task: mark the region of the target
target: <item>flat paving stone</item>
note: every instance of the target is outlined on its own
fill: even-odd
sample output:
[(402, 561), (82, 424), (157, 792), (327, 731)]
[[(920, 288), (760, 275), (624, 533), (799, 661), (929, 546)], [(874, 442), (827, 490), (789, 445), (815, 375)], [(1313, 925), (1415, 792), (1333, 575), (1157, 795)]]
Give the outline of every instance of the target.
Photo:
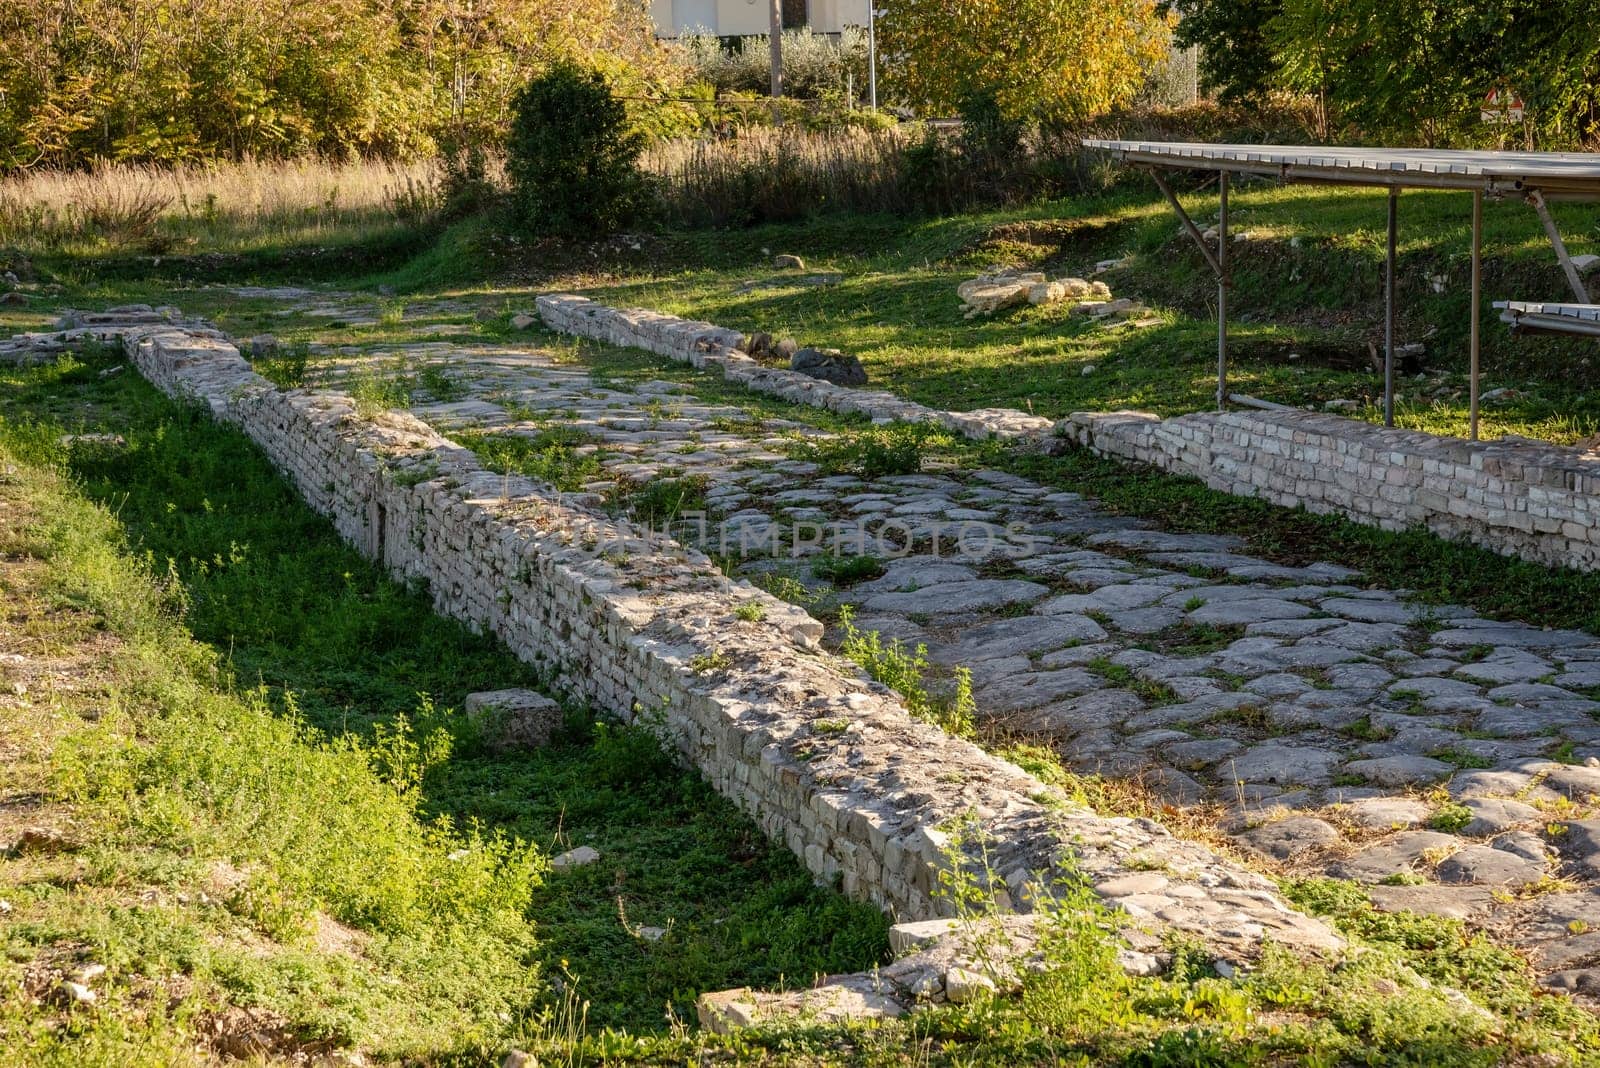
[(1331, 781), (1331, 771), (1342, 759), (1337, 752), (1309, 747), (1292, 747), (1274, 743), (1266, 743), (1250, 749), (1236, 757), (1219, 763), (1214, 772), (1225, 781), (1237, 780), (1249, 783), (1271, 783), (1283, 785), (1319, 785)]
[(1467, 799), (1461, 803), (1471, 814), (1471, 819), (1462, 829), (1461, 833), (1476, 837), (1497, 835), (1516, 827), (1528, 824), (1539, 819), (1541, 814), (1539, 809), (1519, 801), (1507, 799), (1475, 797)]
[(1279, 860), (1288, 860), (1308, 852), (1337, 843), (1341, 838), (1337, 828), (1325, 821), (1311, 816), (1300, 816), (1270, 822), (1235, 835), (1235, 839), (1248, 848)]
[(1446, 777), (1455, 771), (1454, 766), (1433, 758), (1422, 756), (1389, 756), (1351, 761), (1345, 765), (1345, 770), (1378, 785), (1395, 787), (1436, 781)]
[(882, 593), (871, 596), (862, 605), (868, 611), (938, 614), (947, 614), (998, 608), (1011, 604), (1027, 604), (1044, 597), (1050, 593), (1049, 587), (1023, 580), (979, 580), (941, 583), (911, 592)]
[(1440, 861), (1435, 869), (1438, 880), (1445, 884), (1470, 884), (1517, 888), (1538, 882), (1547, 875), (1544, 865), (1527, 859), (1511, 852), (1480, 845), (1468, 845)]
[(1389, 913), (1408, 912), (1464, 921), (1477, 921), (1488, 915), (1495, 903), (1494, 892), (1487, 887), (1379, 885), (1367, 888), (1368, 897), (1378, 911)]
[(1462, 845), (1462, 840), (1453, 835), (1432, 831), (1417, 830), (1403, 832), (1358, 852), (1334, 865), (1332, 871), (1338, 877), (1366, 883), (1379, 883), (1399, 875), (1418, 875), (1426, 865), (1424, 855), (1436, 852), (1446, 856)]
[(1345, 804), (1343, 814), (1353, 822), (1368, 830), (1394, 830), (1415, 828), (1426, 822), (1430, 815), (1430, 807), (1424, 803), (1413, 798), (1380, 796), (1350, 801)]
[(1001, 619), (964, 630), (958, 639), (937, 645), (939, 660), (957, 665), (1018, 655), (1026, 656), (1056, 650), (1075, 643), (1097, 643), (1107, 637), (1105, 630), (1093, 620), (1083, 616), (1063, 615), (1049, 618), (1030, 616)]
[(1242, 625), (1268, 619), (1298, 619), (1312, 614), (1312, 608), (1298, 602), (1272, 598), (1255, 599), (1223, 602), (1210, 602), (1188, 613), (1188, 618), (1192, 623), (1219, 626)]
[(1564, 862), (1584, 878), (1600, 878), (1600, 817), (1591, 819), (1560, 821), (1561, 833), (1551, 836)]

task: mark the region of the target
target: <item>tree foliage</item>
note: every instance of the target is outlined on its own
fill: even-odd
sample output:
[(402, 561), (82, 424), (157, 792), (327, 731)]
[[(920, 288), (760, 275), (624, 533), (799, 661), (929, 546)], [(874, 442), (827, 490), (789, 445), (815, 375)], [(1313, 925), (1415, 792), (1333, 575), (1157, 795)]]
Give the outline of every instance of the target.
[(1595, 0), (1171, 0), (1181, 18), (1177, 38), (1204, 48), (1203, 73), (1226, 99), (1249, 99), (1275, 88), (1312, 94), (1320, 103), (1324, 134), (1332, 138), (1416, 142), (1432, 146), (1499, 143), (1508, 132), (1479, 122), (1480, 103), (1493, 88), (1516, 89), (1528, 106), (1529, 121), (1516, 138), (1547, 147), (1575, 146), (1600, 140), (1600, 33), (1595, 33)]
[(647, 70), (654, 46), (643, 4), (626, 0), (290, 0), (11, 0), (0, 6), (0, 167), (79, 164), (95, 158), (167, 161), (299, 153), (411, 155), (429, 151), (440, 134), (481, 131), (502, 125), (516, 87), (558, 58), (603, 56), (611, 66)]
[(562, 60), (526, 86), (514, 97), (512, 124), (507, 147), (507, 170), (513, 184), (513, 203), (521, 226), (530, 233), (590, 237), (612, 232), (632, 220), (643, 204), (644, 180), (637, 163), (644, 146), (642, 136), (632, 129), (624, 104), (615, 97), (602, 73)]
[(1184, 48), (1200, 48), (1200, 73), (1203, 86), (1216, 93), (1223, 102), (1231, 104), (1259, 100), (1269, 90), (1277, 66), (1267, 30), (1269, 24), (1282, 8), (1282, 0), (1172, 0), (1168, 7), (1179, 19), (1175, 31), (1175, 43)]
[(951, 114), (975, 98), (991, 99), (1008, 119), (1047, 122), (1078, 121), (1132, 100), (1143, 85), (1146, 70), (1166, 53), (1170, 27), (1154, 0), (899, 0), (887, 7), (877, 26), (889, 83), (905, 100), (936, 113)]

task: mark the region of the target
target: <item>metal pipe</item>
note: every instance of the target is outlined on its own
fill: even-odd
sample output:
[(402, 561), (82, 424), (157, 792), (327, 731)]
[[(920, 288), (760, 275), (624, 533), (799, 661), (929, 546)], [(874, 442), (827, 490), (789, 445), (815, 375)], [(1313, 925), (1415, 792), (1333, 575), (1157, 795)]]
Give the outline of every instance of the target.
[(1394, 379), (1396, 347), (1396, 278), (1398, 188), (1390, 187), (1387, 200), (1387, 251), (1385, 285), (1385, 351), (1384, 368), (1385, 390), (1385, 427), (1394, 427)]
[(1229, 239), (1228, 226), (1229, 173), (1223, 170), (1220, 174), (1219, 200), (1218, 245), (1216, 263), (1218, 275), (1218, 362), (1217, 411), (1225, 411), (1228, 397), (1227, 384), (1227, 298), (1229, 285), (1227, 252)]
[(1470, 439), (1475, 441), (1479, 439), (1479, 430), (1481, 327), (1483, 192), (1477, 189), (1473, 193), (1471, 281), (1471, 305), (1469, 413)]
[(1229, 401), (1235, 404), (1271, 411), (1292, 411), (1299, 410), (1291, 406), (1265, 400), (1247, 394), (1231, 393), (1228, 396)]
[(1222, 278), (1222, 267), (1207, 243), (1203, 234), (1182, 206), (1170, 186), (1158, 171), (1150, 170), (1151, 176), (1169, 202), (1183, 226), (1197, 246), (1216, 277)]
[(1577, 302), (1581, 304), (1589, 303), (1590, 299), (1586, 286), (1570, 256), (1560, 232), (1546, 204), (1545, 198), (1539, 189), (1530, 189), (1524, 198), (1532, 205), (1539, 216), (1569, 285), (1575, 295)]
[(770, 83), (770, 96), (775, 99), (782, 97), (782, 37), (783, 23), (782, 0), (771, 0), (769, 13), (770, 59), (771, 68)]
[(878, 0), (868, 0), (869, 69), (869, 88), (870, 106), (873, 111), (878, 110), (877, 69), (877, 51), (875, 31), (876, 4)]

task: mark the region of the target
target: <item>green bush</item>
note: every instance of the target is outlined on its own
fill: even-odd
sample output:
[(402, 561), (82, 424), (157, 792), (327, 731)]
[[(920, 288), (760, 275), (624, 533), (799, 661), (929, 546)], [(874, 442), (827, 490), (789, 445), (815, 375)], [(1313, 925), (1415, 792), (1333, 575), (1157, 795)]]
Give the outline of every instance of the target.
[(557, 64), (519, 91), (512, 103), (513, 117), (508, 145), (507, 164), (516, 216), (524, 230), (536, 235), (592, 235), (614, 232), (634, 220), (644, 202), (645, 179), (637, 164), (645, 142), (630, 126), (625, 106), (615, 97), (602, 74), (568, 63)]

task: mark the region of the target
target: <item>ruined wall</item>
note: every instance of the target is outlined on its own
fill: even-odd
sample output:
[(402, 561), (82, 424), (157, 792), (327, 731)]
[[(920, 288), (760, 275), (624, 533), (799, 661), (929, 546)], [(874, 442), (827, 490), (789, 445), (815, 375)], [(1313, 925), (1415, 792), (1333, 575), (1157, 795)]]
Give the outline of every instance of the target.
[(729, 379), (788, 400), (840, 412), (941, 425), (972, 438), (1044, 439), (1051, 433), (1106, 456), (1132, 460), (1203, 480), (1214, 489), (1320, 513), (1336, 512), (1354, 520), (1392, 530), (1421, 526), (1443, 537), (1465, 539), (1492, 550), (1548, 564), (1593, 570), (1600, 564), (1600, 456), (1522, 438), (1480, 442), (1383, 427), (1326, 414), (1296, 410), (1201, 412), (1165, 420), (1143, 412), (1075, 413), (1060, 423), (1006, 408), (957, 413), (938, 411), (888, 394), (838, 386), (758, 363), (740, 351), (741, 334), (711, 325), (638, 309), (614, 309), (579, 297), (556, 295), (538, 298), (539, 313), (551, 328), (610, 343), (641, 348), (701, 367), (719, 369)]
[(1484, 442), (1383, 427), (1337, 416), (1296, 410), (1200, 412), (1166, 420), (1138, 412), (1074, 413), (1057, 430), (1071, 441), (1104, 455), (1128, 459), (1201, 479), (1213, 489), (1319, 513), (1338, 513), (1365, 524), (1396, 530), (1421, 526), (1443, 537), (1468, 540), (1491, 550), (1548, 564), (1592, 570), (1600, 564), (1600, 458), (1578, 450), (1518, 438)]
[[(667, 743), (820, 877), (907, 920), (951, 914), (939, 877), (949, 867), (952, 824), (971, 825), (967, 856), (986, 849), (988, 892), (1003, 908), (1028, 908), (1028, 887), (1075, 873), (1140, 922), (1193, 933), (1229, 960), (1252, 956), (1265, 938), (1301, 948), (1334, 949), (1341, 943), (1324, 925), (1288, 908), (1269, 881), (1147, 820), (1104, 817), (1071, 806), (1039, 781), (971, 744), (913, 719), (896, 696), (819, 650), (821, 627), (804, 612), (722, 575), (706, 558), (670, 541), (644, 545), (638, 534), (600, 514), (568, 506), (530, 481), (485, 472), (471, 454), (403, 412), (361, 418), (343, 394), (279, 390), (253, 372), (234, 346), (207, 327), (142, 319), (119, 329), (138, 370), (169, 395), (194, 398), (251, 437), (346, 539), (399, 577), (426, 582), (438, 610), (498, 636), (521, 658), (543, 670), (553, 689), (629, 719), (647, 716)], [(765, 618), (741, 621), (737, 608), (759, 599)], [(80, 316), (80, 325), (103, 325), (115, 316)]]

